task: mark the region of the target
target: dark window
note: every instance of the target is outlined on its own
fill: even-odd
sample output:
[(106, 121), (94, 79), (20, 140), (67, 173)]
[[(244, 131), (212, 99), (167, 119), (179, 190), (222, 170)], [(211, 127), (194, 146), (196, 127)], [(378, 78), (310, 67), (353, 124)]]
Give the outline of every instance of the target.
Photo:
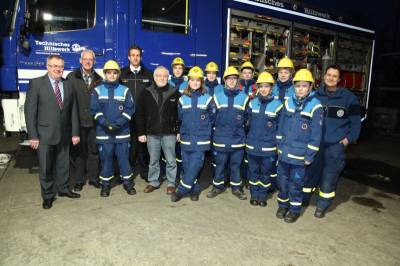
[(142, 28), (146, 30), (155, 31), (165, 32), (180, 33), (187, 34), (189, 25), (188, 24), (189, 19), (188, 16), (188, 0), (142, 0)]
[(6, 36), (10, 34), (11, 32), (12, 20), (14, 9), (14, 0), (1, 0), (0, 3), (0, 36)]
[(34, 6), (35, 8), (32, 15), (37, 17), (36, 19), (42, 23), (44, 32), (65, 31), (91, 28), (94, 26), (95, 12), (95, 0), (75, 0), (65, 1), (43, 0), (37, 0)]

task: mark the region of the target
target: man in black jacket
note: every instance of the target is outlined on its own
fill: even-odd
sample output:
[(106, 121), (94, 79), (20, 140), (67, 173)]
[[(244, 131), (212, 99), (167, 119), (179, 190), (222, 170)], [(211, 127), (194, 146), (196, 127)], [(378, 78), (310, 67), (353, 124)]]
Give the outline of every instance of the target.
[(71, 83), (76, 94), (78, 105), (80, 124), (80, 143), (71, 149), (71, 175), (73, 180), (75, 180), (74, 191), (81, 191), (86, 182), (86, 177), (89, 181), (89, 185), (99, 188), (100, 184), (98, 180), (99, 170), (99, 166), (98, 149), (96, 143), (96, 137), (93, 118), (90, 112), (90, 99), (93, 88), (103, 79), (94, 71), (95, 55), (92, 50), (84, 50), (81, 54), (80, 61), (81, 67), (68, 74), (67, 78)]
[(140, 103), (137, 110), (137, 128), (138, 140), (142, 143), (147, 143), (147, 147), (150, 154), (149, 174), (148, 179), (149, 183), (144, 190), (145, 194), (152, 192), (160, 186), (159, 176), (160, 168), (159, 162), (161, 150), (162, 149), (166, 159), (167, 194), (171, 194), (175, 192), (175, 181), (177, 168), (176, 161), (175, 148), (176, 142), (179, 138), (177, 124), (177, 106), (180, 94), (176, 89), (168, 84), (169, 71), (164, 67), (159, 65), (154, 72), (154, 83), (148, 87), (140, 94), (138, 102)]
[[(136, 106), (138, 109), (140, 104), (138, 98), (142, 91), (152, 83), (152, 72), (145, 68), (141, 62), (142, 58), (142, 49), (138, 46), (132, 45), (128, 51), (128, 57), (130, 64), (121, 70), (121, 83), (129, 88), (133, 97)], [(131, 141), (131, 151), (130, 160), (134, 173), (139, 173), (142, 178), (146, 180), (148, 175), (149, 155), (147, 149), (146, 144), (138, 142), (136, 124), (135, 120), (137, 118), (133, 117), (130, 122), (130, 131), (132, 136)]]

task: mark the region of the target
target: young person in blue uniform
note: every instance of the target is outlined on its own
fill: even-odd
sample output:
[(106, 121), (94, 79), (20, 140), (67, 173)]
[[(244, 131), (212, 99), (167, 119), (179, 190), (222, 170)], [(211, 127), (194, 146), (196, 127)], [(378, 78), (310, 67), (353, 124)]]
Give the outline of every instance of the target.
[(110, 60), (104, 64), (103, 70), (105, 77), (103, 83), (96, 87), (93, 92), (91, 98), (91, 112), (96, 123), (96, 141), (98, 145), (101, 164), (100, 178), (102, 185), (100, 195), (107, 198), (110, 194), (110, 181), (114, 176), (113, 159), (115, 154), (117, 159), (124, 188), (129, 195), (136, 194), (133, 181), (132, 171), (129, 160), (131, 136), (129, 122), (135, 111), (135, 107), (131, 92), (128, 88), (119, 83), (120, 68), (117, 62)]
[[(293, 82), (294, 66), (293, 61), (286, 56), (279, 60), (278, 64), (278, 68), (277, 79), (272, 89), (272, 93), (276, 99), (281, 100), (283, 104), (287, 98), (292, 97), (295, 93)], [(271, 172), (271, 182), (273, 190), (277, 190), (277, 168), (275, 163), (274, 167)]]
[(176, 88), (181, 94), (183, 91), (187, 86), (187, 76), (184, 76), (185, 64), (184, 60), (180, 57), (175, 57), (177, 58), (174, 58), (171, 64), (172, 71), (172, 75), (169, 78), (168, 83), (172, 86)]
[(258, 91), (255, 98), (250, 101), (247, 109), (248, 117), (247, 126), (250, 128), (246, 138), (246, 149), (248, 161), (249, 173), (249, 180), (251, 197), (250, 202), (251, 205), (265, 207), (267, 204), (267, 193), (271, 187), (271, 183), (270, 179), (271, 171), (275, 169), (277, 155), (276, 138), (276, 133), (279, 119), (279, 115), (283, 105), (281, 101), (275, 98), (272, 94), (272, 87), (275, 81), (270, 73), (266, 72), (262, 72), (257, 79)]
[[(241, 78), (239, 81), (239, 87), (242, 92), (246, 93), (249, 97), (249, 99), (253, 99), (255, 97), (257, 90), (257, 86), (256, 82), (254, 78), (254, 73), (255, 69), (253, 65), (250, 61), (247, 61), (242, 64), (240, 68), (241, 74)], [(244, 158), (241, 169), (242, 171), (242, 177), (243, 181), (245, 184), (246, 188), (249, 188), (248, 179), (249, 172), (248, 171), (248, 160), (247, 155), (245, 150)]]
[(287, 99), (291, 97), (295, 94), (295, 92), (293, 84), (292, 76), (294, 72), (294, 66), (293, 62), (290, 58), (286, 57), (283, 57), (278, 63), (278, 75), (277, 80), (274, 86), (273, 87), (273, 92), (272, 92), (275, 97), (279, 99), (283, 102)]
[(257, 87), (255, 79), (253, 78), (255, 69), (253, 65), (250, 61), (246, 61), (241, 65), (240, 69), (241, 73), (241, 77), (239, 85), (240, 90), (247, 94), (250, 98), (254, 97), (257, 91)]
[(208, 192), (207, 197), (214, 198), (225, 190), (225, 185), (224, 174), (228, 160), (229, 162), (228, 169), (230, 173), (230, 183), (233, 195), (244, 201), (248, 198), (243, 191), (240, 170), (243, 158), (245, 143), (245, 131), (244, 127), (246, 120), (246, 115), (245, 108), (249, 98), (239, 87), (239, 71), (234, 67), (228, 67), (225, 71), (223, 77), (225, 84), (224, 90), (215, 93), (213, 98), (217, 109), (216, 113), (216, 117), (214, 125), (215, 129), (213, 133), (213, 151), (214, 161), (216, 165), (214, 173), (213, 185), (212, 189)]
[(214, 62), (209, 62), (206, 66), (205, 68), (206, 78), (204, 83), (205, 87), (207, 90), (208, 94), (212, 96), (217, 92), (221, 90), (223, 90), (223, 86), (218, 82), (217, 75), (219, 70), (218, 69), (218, 65)]
[(171, 201), (176, 202), (182, 199), (186, 195), (190, 195), (191, 201), (198, 201), (201, 190), (200, 185), (198, 181), (198, 177), (204, 164), (205, 152), (211, 149), (211, 133), (216, 111), (211, 95), (208, 94), (204, 84), (203, 71), (197, 66), (191, 68), (188, 74), (188, 87), (184, 89), (183, 94), (179, 99), (178, 110), (178, 118), (180, 122), (180, 138), (182, 161), (184, 171), (176, 192), (171, 195)]
[(316, 92), (316, 96), (321, 102), (324, 108), (324, 120), (323, 133), (320, 151), (315, 161), (307, 171), (308, 179), (304, 188), (305, 198), (304, 202), (307, 204), (314, 188), (318, 185), (319, 191), (316, 208), (314, 216), (318, 218), (323, 218), (326, 211), (331, 205), (336, 193), (336, 187), (341, 173), (345, 166), (345, 151), (347, 146), (351, 143), (356, 142), (360, 133), (361, 125), (360, 107), (358, 98), (351, 92), (344, 88), (339, 86), (341, 72), (339, 66), (335, 65), (331, 65), (326, 70), (324, 77), (324, 83)]
[(322, 134), (323, 112), (322, 106), (320, 102), (311, 91), (314, 81), (314, 79), (310, 71), (306, 69), (300, 69), (295, 75), (294, 79), (295, 91), (295, 95), (286, 100), (281, 114), (276, 137), (278, 145), (278, 190), (279, 188), (278, 201), (279, 207), (276, 216), (288, 223), (292, 223), (296, 221), (300, 215), (303, 195), (302, 189), (305, 181), (305, 174), (306, 166), (310, 165), (314, 160), (315, 156), (318, 151)]

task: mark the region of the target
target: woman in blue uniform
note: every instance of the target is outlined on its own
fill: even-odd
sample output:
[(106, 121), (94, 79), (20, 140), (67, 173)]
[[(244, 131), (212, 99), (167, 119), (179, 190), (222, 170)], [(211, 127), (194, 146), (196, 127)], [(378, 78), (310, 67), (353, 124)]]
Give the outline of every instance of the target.
[(220, 84), (219, 83), (217, 79), (218, 69), (218, 65), (214, 62), (209, 62), (206, 66), (205, 68), (206, 78), (204, 83), (205, 87), (207, 90), (208, 94), (212, 96), (217, 92), (221, 90), (223, 90), (223, 86)]
[(276, 139), (276, 134), (279, 117), (279, 114), (283, 106), (282, 102), (272, 96), (272, 88), (274, 80), (271, 74), (267, 72), (262, 72), (257, 79), (258, 91), (256, 97), (250, 101), (247, 110), (249, 119), (247, 124), (249, 128), (246, 140), (246, 149), (248, 160), (250, 192), (251, 194), (250, 205), (265, 207), (267, 204), (266, 200), (268, 191), (271, 187), (270, 175), (275, 166), (277, 154)]
[(293, 80), (295, 88), (295, 95), (289, 98), (285, 101), (284, 108), (281, 115), (276, 137), (278, 145), (278, 189), (279, 187), (278, 201), (279, 207), (276, 216), (286, 222), (291, 223), (295, 222), (300, 215), (303, 195), (302, 189), (305, 181), (305, 168), (312, 163), (319, 149), (322, 133), (322, 119), (323, 113), (322, 106), (320, 102), (311, 91), (314, 80), (310, 71), (306, 69), (301, 69), (296, 74)]
[[(225, 83), (225, 90), (215, 93), (213, 98), (216, 106), (216, 117), (214, 125), (215, 129), (213, 133), (213, 149), (214, 161), (216, 165), (214, 173), (213, 188), (208, 192), (207, 197), (212, 198), (225, 191), (225, 178), (224, 173), (226, 169), (230, 172), (230, 183), (233, 195), (242, 200), (248, 199), (242, 189), (242, 184), (240, 174), (240, 168), (243, 158), (245, 143), (245, 132), (244, 127), (246, 120), (246, 113), (245, 108), (249, 97), (239, 89), (239, 73), (237, 69), (231, 66), (226, 69), (223, 76)], [(229, 161), (228, 170), (226, 168)]]
[(180, 138), (182, 161), (184, 171), (176, 192), (171, 195), (171, 201), (176, 202), (186, 195), (190, 195), (191, 201), (197, 201), (201, 190), (198, 181), (198, 176), (204, 164), (205, 152), (211, 148), (211, 132), (215, 114), (215, 106), (211, 97), (207, 92), (204, 86), (204, 82), (203, 71), (198, 66), (191, 68), (188, 74), (188, 86), (184, 89), (183, 94), (179, 99), (178, 110), (178, 118), (181, 123), (180, 130)]

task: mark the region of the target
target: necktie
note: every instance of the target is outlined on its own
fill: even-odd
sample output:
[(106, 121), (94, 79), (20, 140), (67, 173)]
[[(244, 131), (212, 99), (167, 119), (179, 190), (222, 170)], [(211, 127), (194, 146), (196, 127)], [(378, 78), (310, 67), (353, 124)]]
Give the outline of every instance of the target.
[(136, 70), (134, 70), (134, 74), (137, 75), (138, 73), (138, 71)]
[(57, 102), (60, 108), (61, 109), (62, 109), (63, 105), (61, 94), (61, 92), (59, 86), (59, 82), (57, 79), (54, 83), (54, 89)]

